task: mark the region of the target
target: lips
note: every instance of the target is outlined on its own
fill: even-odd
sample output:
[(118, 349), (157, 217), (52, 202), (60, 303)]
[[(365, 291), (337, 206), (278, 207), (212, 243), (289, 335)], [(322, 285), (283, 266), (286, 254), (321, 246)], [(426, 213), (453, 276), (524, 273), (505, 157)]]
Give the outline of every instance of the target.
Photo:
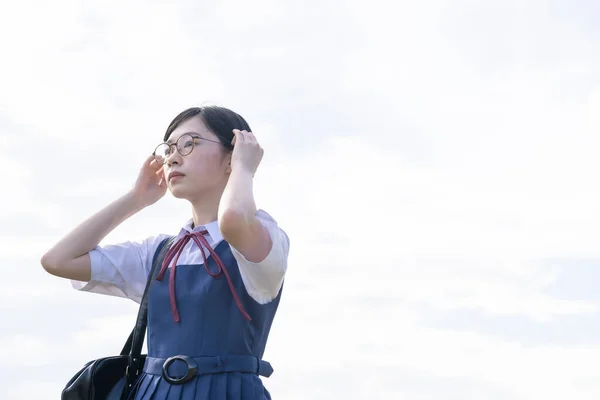
[(179, 176), (184, 176), (184, 174), (180, 172), (176, 171), (173, 171), (169, 173), (168, 178), (169, 182), (172, 178)]

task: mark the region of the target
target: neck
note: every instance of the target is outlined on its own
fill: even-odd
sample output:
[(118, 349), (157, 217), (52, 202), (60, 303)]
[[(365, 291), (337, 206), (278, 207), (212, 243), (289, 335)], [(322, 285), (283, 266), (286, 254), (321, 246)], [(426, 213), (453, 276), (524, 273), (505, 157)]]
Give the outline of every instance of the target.
[(218, 216), (218, 208), (220, 199), (215, 197), (215, 199), (205, 196), (205, 197), (192, 201), (192, 210), (194, 226), (195, 227), (207, 224), (217, 220)]

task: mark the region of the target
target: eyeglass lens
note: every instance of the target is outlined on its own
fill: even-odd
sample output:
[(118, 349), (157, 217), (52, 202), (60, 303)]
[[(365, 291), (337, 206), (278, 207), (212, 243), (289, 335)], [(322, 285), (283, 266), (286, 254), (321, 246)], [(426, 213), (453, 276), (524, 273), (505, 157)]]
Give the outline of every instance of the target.
[[(188, 134), (184, 134), (178, 139), (176, 143), (177, 151), (183, 156), (189, 155), (193, 149), (194, 145), (194, 138)], [(163, 143), (156, 147), (155, 154), (154, 152), (156, 161), (160, 164), (165, 164), (167, 157), (171, 155), (172, 151), (175, 151), (172, 144)]]

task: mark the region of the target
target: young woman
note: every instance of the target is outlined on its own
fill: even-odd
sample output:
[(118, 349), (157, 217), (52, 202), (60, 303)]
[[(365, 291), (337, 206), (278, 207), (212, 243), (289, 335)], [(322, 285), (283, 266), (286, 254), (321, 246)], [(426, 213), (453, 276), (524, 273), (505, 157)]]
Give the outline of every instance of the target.
[[(140, 302), (156, 249), (169, 235), (153, 236), (139, 243), (129, 242), (99, 247), (101, 240), (127, 218), (158, 201), (169, 189), (175, 197), (188, 200), (192, 206), (192, 217), (179, 231), (149, 292), (148, 311), (148, 357), (137, 383), (138, 390), (135, 399), (271, 399), (259, 376), (269, 376), (272, 370), (268, 362), (262, 360), (269, 332), (278, 306), (287, 265), (289, 239), (274, 219), (262, 210), (257, 210), (253, 196), (253, 176), (262, 158), (263, 151), (245, 120), (233, 111), (219, 106), (186, 109), (172, 121), (165, 134), (164, 141), (144, 163), (133, 189), (91, 217), (60, 241), (42, 257), (41, 264), (47, 272), (72, 281), (74, 287), (79, 290), (124, 297)], [(167, 358), (181, 356), (171, 364), (163, 371)], [(175, 381), (187, 374), (185, 382)]]

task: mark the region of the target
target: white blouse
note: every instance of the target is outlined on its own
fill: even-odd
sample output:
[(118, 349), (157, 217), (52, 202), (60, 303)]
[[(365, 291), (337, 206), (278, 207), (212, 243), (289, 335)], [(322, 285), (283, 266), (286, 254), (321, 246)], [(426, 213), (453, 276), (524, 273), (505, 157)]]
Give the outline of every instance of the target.
[[(77, 290), (128, 298), (140, 304), (155, 252), (162, 240), (170, 236), (165, 233), (145, 239), (141, 242), (127, 242), (113, 245), (99, 246), (90, 251), (91, 267), (91, 278), (90, 282), (71, 281), (73, 287)], [(272, 241), (272, 249), (263, 261), (256, 263), (248, 261), (240, 252), (230, 245), (234, 257), (237, 261), (241, 277), (248, 294), (260, 304), (266, 304), (277, 296), (281, 288), (287, 267), (287, 261), (289, 250), (289, 238), (272, 217), (263, 210), (258, 210), (256, 216), (267, 229)], [(189, 220), (181, 229), (175, 240), (176, 242), (188, 232), (207, 230), (209, 235), (204, 236), (213, 249), (223, 240), (217, 221), (192, 229), (193, 220)], [(190, 264), (203, 264), (203, 259), (199, 249), (193, 240), (189, 240), (179, 258), (177, 265)], [(204, 249), (205, 255), (209, 256), (208, 250)]]

